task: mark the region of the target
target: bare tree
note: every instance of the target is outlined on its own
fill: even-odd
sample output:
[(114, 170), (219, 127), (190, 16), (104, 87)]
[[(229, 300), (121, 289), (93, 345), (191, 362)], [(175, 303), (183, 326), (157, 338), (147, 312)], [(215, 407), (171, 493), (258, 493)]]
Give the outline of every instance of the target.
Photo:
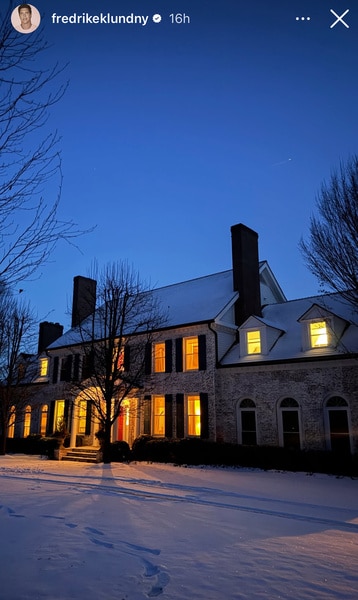
[(119, 416), (123, 401), (133, 393), (143, 388), (145, 374), (146, 350), (153, 339), (156, 331), (165, 324), (166, 316), (154, 292), (149, 285), (141, 281), (137, 272), (125, 262), (108, 264), (96, 277), (97, 283), (97, 307), (93, 315), (84, 320), (78, 327), (78, 332), (83, 354), (82, 369), (82, 378), (73, 384), (73, 394), (92, 402), (102, 436), (103, 459), (106, 464), (110, 462), (111, 427)]
[[(61, 221), (58, 215), (62, 181), (58, 134), (48, 129), (49, 109), (62, 98), (68, 83), (59, 83), (64, 69), (57, 64), (48, 69), (40, 65), (46, 63), (46, 51), (48, 47), (40, 32), (20, 36), (13, 28), (10, 21), (12, 2), (9, 7), (4, 14), (0, 14), (0, 280), (11, 285), (29, 277), (47, 260), (59, 240), (71, 241), (81, 233), (76, 225), (70, 220)], [(56, 196), (49, 198), (48, 187), (50, 181)]]
[(1, 435), (0, 454), (5, 454), (6, 448), (6, 438), (8, 429), (12, 422), (23, 413), (26, 405), (29, 401), (32, 393), (31, 386), (27, 385), (31, 380), (37, 367), (33, 361), (33, 355), (25, 351), (31, 349), (30, 345), (33, 338), (35, 319), (28, 304), (16, 301), (8, 291), (4, 291), (0, 296), (0, 425)]
[(353, 156), (344, 163), (341, 163), (339, 169), (333, 172), (328, 183), (323, 183), (316, 200), (319, 216), (311, 218), (310, 227), (310, 237), (306, 242), (301, 238), (300, 247), (309, 270), (317, 277), (323, 287), (338, 292), (358, 306), (358, 156)]

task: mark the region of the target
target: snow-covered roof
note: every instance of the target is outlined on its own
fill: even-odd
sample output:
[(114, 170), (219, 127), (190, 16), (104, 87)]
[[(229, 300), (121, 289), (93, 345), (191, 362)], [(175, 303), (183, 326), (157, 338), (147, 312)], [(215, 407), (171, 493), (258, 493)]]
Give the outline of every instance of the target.
[[(214, 321), (220, 314), (238, 298), (239, 293), (233, 290), (233, 274), (232, 269), (159, 288), (153, 290), (154, 299), (157, 300), (163, 311), (167, 316), (166, 322), (163, 329), (188, 325), (197, 323)], [(282, 294), (278, 284), (271, 273), (267, 274), (268, 265), (264, 260), (260, 265), (261, 294), (262, 302), (266, 301), (268, 286), (267, 276), (270, 275), (269, 283), (272, 290), (271, 294)], [(48, 347), (49, 350), (79, 344), (83, 340), (77, 327), (66, 332)], [(285, 298), (280, 296), (281, 300)]]
[[(232, 270), (222, 272), (167, 286), (153, 290), (153, 298), (158, 301), (161, 308), (167, 316), (165, 328), (191, 324), (191, 323), (208, 322), (214, 320), (227, 304), (237, 297), (238, 293), (232, 290)], [(72, 328), (50, 345), (49, 350), (81, 343), (81, 339), (78, 328)]]
[[(256, 354), (248, 356), (243, 351), (240, 357), (240, 343), (235, 344), (224, 357), (221, 362), (222, 365), (239, 364), (245, 364), (314, 357), (315, 356), (325, 356), (358, 352), (358, 312), (353, 306), (339, 294), (328, 294), (323, 296), (317, 296), (268, 305), (263, 308), (261, 321), (263, 326), (268, 325), (282, 331), (267, 354)], [(333, 346), (316, 349), (305, 349), (303, 341), (303, 329), (305, 325), (301, 319), (313, 306), (321, 310), (322, 319), (330, 314), (333, 319), (337, 316), (340, 322), (345, 321), (345, 327)], [(242, 329), (246, 328), (244, 323)]]

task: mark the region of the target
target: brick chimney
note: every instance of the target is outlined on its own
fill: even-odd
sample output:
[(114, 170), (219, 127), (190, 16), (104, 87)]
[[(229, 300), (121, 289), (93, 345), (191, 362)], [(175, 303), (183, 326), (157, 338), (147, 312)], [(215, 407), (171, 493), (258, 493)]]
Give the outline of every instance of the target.
[(238, 224), (231, 227), (232, 249), (233, 281), (233, 289), (239, 292), (239, 298), (235, 306), (235, 323), (239, 326), (251, 315), (261, 316), (261, 307), (258, 252), (258, 234), (254, 231), (242, 224)]
[(78, 326), (84, 319), (94, 312), (96, 304), (96, 286), (97, 284), (95, 280), (81, 276), (74, 277), (73, 293), (72, 316), (71, 326), (74, 327)]
[(48, 322), (42, 322), (39, 326), (38, 351), (39, 354), (43, 352), (50, 344), (60, 337), (63, 333), (63, 326), (58, 323)]

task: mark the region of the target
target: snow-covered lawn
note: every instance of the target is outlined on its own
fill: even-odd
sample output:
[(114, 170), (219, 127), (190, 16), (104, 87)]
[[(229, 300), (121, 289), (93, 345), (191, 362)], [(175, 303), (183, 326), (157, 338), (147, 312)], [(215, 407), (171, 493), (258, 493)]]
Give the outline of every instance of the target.
[(172, 600), (288, 599), (293, 600), (358, 600), (358, 480), (328, 476), (227, 469), (187, 468), (145, 463), (98, 465), (52, 462), (33, 457), (15, 455), (0, 457), (0, 600), (46, 599), (51, 600), (140, 600), (158, 596)]

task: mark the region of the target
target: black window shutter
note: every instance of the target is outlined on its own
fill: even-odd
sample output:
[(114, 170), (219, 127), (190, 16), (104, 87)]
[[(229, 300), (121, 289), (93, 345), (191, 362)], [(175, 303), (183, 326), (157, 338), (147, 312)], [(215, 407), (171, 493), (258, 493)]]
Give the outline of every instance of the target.
[(124, 371), (128, 372), (130, 369), (130, 347), (127, 343), (124, 347), (124, 351), (123, 364)]
[(173, 429), (172, 408), (172, 400), (173, 398), (171, 394), (166, 394), (165, 397), (165, 437), (170, 438), (174, 437), (173, 436)]
[(171, 373), (172, 371), (172, 340), (166, 340), (165, 343), (165, 372), (167, 373)]
[(79, 374), (80, 360), (80, 356), (79, 354), (75, 354), (74, 357), (74, 362), (73, 379), (74, 381), (78, 381), (79, 379)]
[(66, 377), (65, 381), (69, 382), (70, 380), (71, 382), (72, 366), (73, 355), (68, 355), (67, 358), (66, 373)]
[(146, 435), (150, 435), (151, 433), (151, 396), (145, 396), (144, 398), (143, 415), (143, 434)]
[(206, 336), (204, 335), (199, 335), (198, 338), (198, 344), (199, 364), (199, 370), (206, 370)]
[(94, 350), (92, 349), (88, 351), (87, 350), (83, 357), (82, 364), (82, 380), (84, 380), (88, 378), (93, 374), (94, 370)]
[(208, 394), (206, 393), (201, 393), (200, 396), (200, 402), (201, 424), (201, 433), (200, 437), (203, 439), (207, 439), (209, 438), (209, 434), (208, 403)]
[(176, 397), (176, 437), (180, 439), (180, 438), (184, 438), (184, 395), (182, 394), (177, 394)]
[(67, 355), (66, 357), (62, 359), (61, 364), (60, 381), (64, 381), (68, 382), (71, 380), (72, 362), (72, 355)]
[(53, 362), (53, 368), (52, 381), (54, 384), (57, 383), (58, 378), (59, 362), (59, 357), (57, 356), (55, 356)]
[(91, 431), (92, 411), (92, 401), (87, 401), (86, 418), (85, 433), (86, 435), (90, 435)]
[(178, 372), (182, 372), (183, 370), (183, 338), (178, 338), (175, 340), (176, 350), (176, 371)]
[[(54, 431), (54, 423), (55, 405), (55, 401), (51, 401), (50, 403), (49, 410), (49, 414), (47, 426), (47, 432), (45, 433), (52, 434)], [(57, 358), (57, 363), (58, 361), (58, 357), (54, 357)]]
[(149, 341), (145, 346), (145, 357), (144, 361), (145, 361), (144, 365), (145, 369), (145, 374), (150, 374), (152, 371), (152, 345)]

